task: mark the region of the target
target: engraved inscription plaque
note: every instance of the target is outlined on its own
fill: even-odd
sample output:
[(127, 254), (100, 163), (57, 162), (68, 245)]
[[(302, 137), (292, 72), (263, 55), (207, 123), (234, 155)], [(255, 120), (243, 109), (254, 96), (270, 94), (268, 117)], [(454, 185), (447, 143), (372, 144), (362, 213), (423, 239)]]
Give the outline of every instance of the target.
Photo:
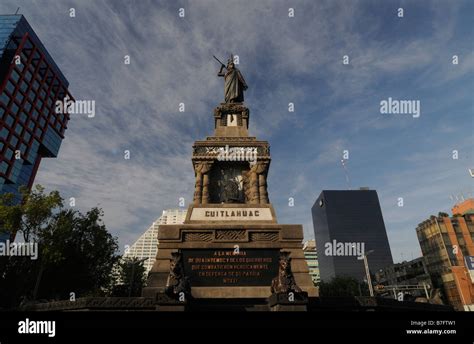
[(232, 249), (182, 249), (185, 273), (189, 280), (191, 287), (196, 286), (271, 286), (271, 281), (278, 273), (278, 269), (279, 249), (240, 249), (238, 252)]

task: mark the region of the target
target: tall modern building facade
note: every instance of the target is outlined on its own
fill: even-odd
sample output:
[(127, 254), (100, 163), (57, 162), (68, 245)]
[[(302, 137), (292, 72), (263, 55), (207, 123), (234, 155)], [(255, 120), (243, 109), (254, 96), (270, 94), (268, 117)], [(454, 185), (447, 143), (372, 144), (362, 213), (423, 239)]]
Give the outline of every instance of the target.
[(67, 96), (72, 99), (68, 91), (68, 82), (46, 49), (25, 18), (21, 15), (0, 15), (0, 193), (14, 193), (17, 203), (21, 201), (18, 189), (22, 185), (31, 188), (42, 158), (53, 157), (57, 156), (69, 118), (68, 113), (56, 113), (56, 100), (62, 100)]
[(303, 248), (303, 252), (309, 269), (309, 273), (314, 284), (315, 285), (317, 285), (320, 281), (320, 276), (318, 260), (315, 240), (313, 239), (314, 240), (309, 240), (304, 243)]
[(163, 210), (162, 215), (153, 223), (125, 253), (123, 257), (126, 258), (136, 258), (141, 259), (148, 258), (143, 262), (146, 274), (150, 271), (154, 264), (158, 248), (158, 227), (162, 224), (183, 224), (188, 210), (174, 209)]
[(363, 255), (367, 255), (368, 266), (371, 274), (394, 263), (391, 252), (379, 202), (378, 196), (375, 190), (364, 189), (358, 190), (323, 190), (312, 207), (312, 214), (321, 281), (329, 282), (334, 277), (344, 276), (353, 277), (361, 281), (366, 279)]
[(445, 301), (452, 305), (456, 309), (474, 311), (474, 214), (474, 199), (469, 199), (454, 206), (452, 217), (445, 213), (440, 213), (436, 216), (432, 216), (418, 225), (416, 231), (423, 255), (434, 287), (442, 290)]

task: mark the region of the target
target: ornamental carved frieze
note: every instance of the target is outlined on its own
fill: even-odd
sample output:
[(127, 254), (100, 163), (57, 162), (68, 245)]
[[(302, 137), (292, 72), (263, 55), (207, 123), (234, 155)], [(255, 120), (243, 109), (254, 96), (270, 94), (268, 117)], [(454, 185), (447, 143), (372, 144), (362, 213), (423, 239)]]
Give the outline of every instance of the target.
[(247, 241), (246, 231), (244, 230), (216, 230), (215, 237), (217, 241)]
[(183, 234), (183, 242), (209, 242), (213, 241), (214, 236), (213, 234), (215, 233), (211, 232), (186, 232), (184, 233)]
[(222, 118), (222, 115), (231, 114), (241, 114), (243, 118), (248, 118), (249, 114), (249, 109), (246, 107), (240, 104), (236, 103), (231, 103), (227, 104), (222, 104), (214, 109), (214, 116), (218, 118)]
[(216, 229), (218, 230), (196, 231), (186, 231), (182, 233), (182, 242), (202, 242), (206, 243), (215, 242), (231, 241), (248, 242), (277, 242), (279, 239), (279, 233), (276, 231), (249, 231), (247, 235), (247, 230), (238, 230)]
[(269, 242), (277, 242), (279, 239), (279, 233), (277, 232), (251, 232), (250, 235), (250, 242), (266, 241)]

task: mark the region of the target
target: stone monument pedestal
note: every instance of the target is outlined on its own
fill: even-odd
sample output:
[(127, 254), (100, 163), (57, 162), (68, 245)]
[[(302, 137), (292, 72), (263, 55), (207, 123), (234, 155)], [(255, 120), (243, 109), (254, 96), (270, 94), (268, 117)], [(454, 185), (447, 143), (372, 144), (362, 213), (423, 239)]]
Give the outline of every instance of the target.
[[(170, 253), (181, 251), (184, 259), (184, 269), (191, 285), (191, 293), (194, 298), (269, 298), (271, 283), (278, 273), (279, 251), (289, 252), (292, 258), (291, 268), (297, 284), (311, 296), (317, 296), (317, 291), (312, 282), (302, 249), (303, 230), (301, 225), (283, 225), (276, 222), (272, 205), (210, 204), (205, 206), (190, 206), (184, 225), (160, 225), (158, 232), (158, 252), (155, 263), (149, 275), (148, 285), (143, 291), (143, 297), (154, 297), (155, 294), (164, 292), (170, 269)], [(241, 220), (237, 225), (231, 215), (237, 216), (239, 211), (241, 216), (247, 210), (247, 216), (252, 212), (254, 220)], [(214, 264), (208, 267), (204, 259), (210, 260)], [(221, 263), (219, 259), (225, 259), (228, 263)], [(206, 213), (210, 219), (206, 219)]]
[[(284, 303), (281, 295), (271, 298), (273, 281), (277, 279), (279, 290), (284, 290), (286, 277), (291, 278), (292, 286), (307, 296), (318, 296), (317, 288), (313, 285), (302, 249), (303, 229), (301, 225), (278, 224), (273, 206), (269, 201), (267, 187), (267, 178), (270, 162), (270, 150), (268, 142), (248, 136), (249, 110), (241, 103), (222, 103), (214, 111), (215, 135), (194, 143), (192, 160), (195, 174), (195, 186), (193, 200), (183, 224), (160, 225), (158, 231), (158, 251), (154, 265), (149, 274), (147, 286), (143, 290), (142, 296), (161, 300), (157, 307), (163, 310), (185, 310), (186, 306), (173, 303), (163, 295), (186, 302), (202, 302), (206, 300), (254, 300), (256, 310), (268, 309), (268, 300), (276, 299), (272, 310), (302, 310), (306, 307), (301, 299), (294, 305)], [(244, 302), (249, 309), (253, 307)]]

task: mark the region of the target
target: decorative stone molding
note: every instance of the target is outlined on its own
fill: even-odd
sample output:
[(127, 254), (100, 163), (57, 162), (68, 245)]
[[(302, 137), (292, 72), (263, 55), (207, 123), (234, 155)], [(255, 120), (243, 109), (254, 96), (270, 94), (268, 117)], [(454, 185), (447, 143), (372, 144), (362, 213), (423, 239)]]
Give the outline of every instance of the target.
[(278, 232), (250, 232), (250, 242), (265, 241), (273, 242), (277, 242), (279, 240), (279, 236)]
[(217, 241), (247, 241), (246, 231), (244, 230), (216, 230), (215, 236)]
[(214, 237), (212, 232), (186, 232), (184, 233), (183, 234), (183, 241), (186, 242), (212, 242)]
[(79, 298), (74, 301), (56, 301), (44, 303), (34, 303), (25, 305), (20, 309), (23, 311), (54, 311), (86, 309), (89, 310), (119, 310), (123, 309), (132, 310), (143, 310), (147, 309), (152, 310), (155, 308), (155, 302), (153, 298), (137, 297), (87, 297), (83, 298)]

